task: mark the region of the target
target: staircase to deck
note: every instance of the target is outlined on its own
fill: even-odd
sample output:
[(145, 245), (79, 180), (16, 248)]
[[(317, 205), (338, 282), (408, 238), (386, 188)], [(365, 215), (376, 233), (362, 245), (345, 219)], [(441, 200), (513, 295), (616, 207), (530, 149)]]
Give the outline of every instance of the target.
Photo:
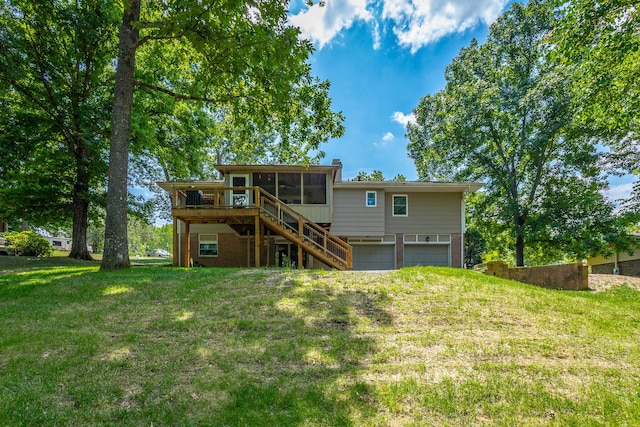
[(274, 196), (260, 188), (259, 192), (259, 201), (256, 203), (260, 209), (260, 218), (267, 227), (289, 241), (302, 247), (305, 251), (329, 266), (341, 270), (352, 270), (352, 247), (341, 239), (302, 215), (294, 209)]

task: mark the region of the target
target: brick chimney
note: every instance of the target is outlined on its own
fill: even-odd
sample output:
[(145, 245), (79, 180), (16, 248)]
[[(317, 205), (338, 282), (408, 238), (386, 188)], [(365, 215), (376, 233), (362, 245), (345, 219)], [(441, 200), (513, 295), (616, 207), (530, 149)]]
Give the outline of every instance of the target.
[(338, 166), (338, 167), (335, 174), (334, 182), (342, 182), (342, 163), (340, 159), (333, 159), (331, 165), (334, 166)]

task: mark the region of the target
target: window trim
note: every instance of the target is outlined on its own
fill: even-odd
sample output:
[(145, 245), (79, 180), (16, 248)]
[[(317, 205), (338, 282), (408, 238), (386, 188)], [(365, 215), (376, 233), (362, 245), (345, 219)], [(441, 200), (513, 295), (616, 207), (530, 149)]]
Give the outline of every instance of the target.
[[(368, 190), (366, 191), (365, 192), (365, 207), (373, 208), (371, 207), (377, 207), (377, 191), (372, 191)], [(372, 194), (374, 195), (374, 202), (371, 206), (369, 203), (369, 195)]]
[[(393, 194), (392, 197), (392, 202), (391, 206), (392, 214), (393, 217), (408, 217), (408, 195), (406, 194)], [(404, 197), (405, 201), (405, 214), (396, 214), (395, 209), (396, 205), (395, 202), (396, 197)]]
[[(213, 233), (209, 234), (198, 234), (198, 256), (204, 258), (214, 258), (218, 257), (219, 253), (219, 240), (218, 233)], [(211, 244), (215, 243), (216, 247), (216, 255), (203, 255), (201, 252), (202, 249), (201, 246), (203, 243), (207, 244)], [(209, 237), (211, 236), (215, 236), (215, 240), (211, 238), (203, 239), (203, 236)]]

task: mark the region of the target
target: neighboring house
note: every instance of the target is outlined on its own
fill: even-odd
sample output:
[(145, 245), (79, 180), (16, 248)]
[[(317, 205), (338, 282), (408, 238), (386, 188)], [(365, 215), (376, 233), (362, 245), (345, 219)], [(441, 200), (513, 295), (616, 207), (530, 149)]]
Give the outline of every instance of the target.
[(50, 243), (53, 248), (57, 250), (70, 251), (72, 247), (72, 239), (63, 237), (54, 237), (42, 236)]
[(640, 234), (636, 234), (632, 236), (638, 241), (631, 253), (628, 251), (616, 252), (607, 257), (601, 256), (592, 257), (587, 260), (593, 274), (618, 274), (628, 276), (640, 277)]
[(174, 237), (174, 265), (193, 265), (231, 267), (260, 266), (302, 266), (308, 268), (329, 268), (363, 270), (386, 270), (415, 265), (463, 266), (463, 245), (465, 194), (476, 191), (483, 185), (476, 183), (429, 182), (400, 182), (342, 181), (342, 163), (336, 159), (330, 166), (255, 165), (226, 165), (217, 167), (224, 179), (217, 181), (158, 182), (159, 186), (171, 194)]

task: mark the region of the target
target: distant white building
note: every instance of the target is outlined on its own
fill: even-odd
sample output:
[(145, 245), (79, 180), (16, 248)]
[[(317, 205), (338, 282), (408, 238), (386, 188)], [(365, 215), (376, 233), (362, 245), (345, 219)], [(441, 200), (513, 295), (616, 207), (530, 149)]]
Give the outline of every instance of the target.
[(54, 249), (68, 251), (70, 251), (72, 247), (72, 240), (71, 238), (59, 237), (52, 237), (42, 236), (50, 243)]

